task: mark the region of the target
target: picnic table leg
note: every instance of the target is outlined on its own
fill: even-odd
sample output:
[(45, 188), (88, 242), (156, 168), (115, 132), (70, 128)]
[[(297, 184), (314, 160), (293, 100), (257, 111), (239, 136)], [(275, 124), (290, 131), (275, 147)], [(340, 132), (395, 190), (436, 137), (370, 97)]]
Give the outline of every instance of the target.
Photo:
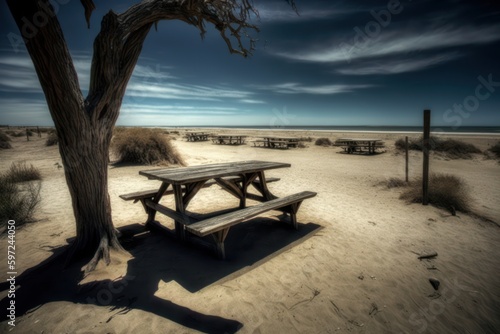
[(271, 200), (277, 198), (277, 196), (273, 195), (269, 190), (267, 186), (267, 184), (263, 170), (259, 172), (257, 172), (257, 176), (259, 179), (259, 183), (252, 183), (257, 190), (262, 194), (266, 201)]
[(215, 241), (217, 254), (219, 258), (224, 260), (225, 258), (225, 248), (224, 244), (225, 238), (226, 238), (229, 231), (229, 227), (213, 234), (212, 235)]
[[(155, 204), (159, 204), (158, 203), (165, 192), (168, 188), (170, 184), (163, 182), (159, 190), (155, 196), (152, 200)], [(154, 221), (155, 219), (156, 213), (157, 211), (149, 207), (145, 206), (146, 209), (147, 207), (148, 218), (146, 222), (146, 224), (147, 224)]]
[[(183, 194), (182, 190), (181, 185), (173, 185), (175, 200), (176, 211), (181, 214), (185, 214), (185, 208), (183, 200)], [(182, 223), (178, 221), (175, 221), (175, 230), (177, 235), (181, 240), (185, 240), (185, 232), (184, 227)]]

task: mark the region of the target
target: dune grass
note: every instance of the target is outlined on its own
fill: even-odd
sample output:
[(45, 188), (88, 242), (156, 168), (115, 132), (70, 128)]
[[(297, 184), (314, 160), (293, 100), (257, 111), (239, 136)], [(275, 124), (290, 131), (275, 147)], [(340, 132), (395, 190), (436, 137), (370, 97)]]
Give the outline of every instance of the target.
[(58, 144), (58, 140), (57, 133), (55, 132), (50, 132), (48, 135), (46, 142), (46, 146), (51, 146), (56, 145)]
[(5, 233), (8, 220), (14, 220), (17, 228), (27, 223), (34, 222), (33, 215), (40, 201), (41, 178), (40, 173), (37, 169), (32, 166), (28, 167), (24, 163), (12, 164), (10, 169), (5, 173), (0, 175), (0, 233)]
[(42, 179), (40, 171), (32, 165), (27, 166), (25, 161), (20, 161), (22, 162), (13, 163), (8, 171), (4, 175), (11, 181), (15, 183), (20, 182), (24, 182), (36, 180), (40, 180)]
[[(429, 203), (435, 206), (448, 210), (455, 216), (456, 211), (467, 213), (471, 212), (471, 199), (467, 185), (462, 179), (453, 175), (445, 174), (431, 174), (429, 178), (428, 199)], [(400, 198), (410, 203), (423, 203), (422, 184), (422, 179), (417, 179), (414, 181), (410, 182), (408, 188), (401, 194)]]
[(315, 145), (320, 146), (330, 146), (332, 145), (332, 141), (328, 138), (319, 138), (315, 140)]
[(160, 130), (141, 128), (128, 128), (117, 131), (112, 144), (112, 151), (118, 158), (118, 163), (134, 163), (151, 165), (154, 164), (174, 164), (185, 165), (183, 158), (171, 143), (171, 139)]
[(500, 158), (500, 142), (497, 142), (495, 145), (488, 149), (490, 151), (494, 154), (496, 158)]
[(11, 139), (6, 133), (2, 132), (0, 132), (0, 149), (8, 149), (12, 148), (11, 144), (10, 143)]
[[(470, 159), (473, 157), (472, 154), (481, 153), (481, 150), (474, 145), (457, 140), (453, 139), (444, 139), (434, 136), (430, 136), (430, 143), (431, 151), (439, 152), (444, 154), (448, 157), (452, 159)], [(419, 138), (409, 138), (408, 145), (409, 150), (414, 150), (423, 151), (423, 138), (421, 137)], [(405, 149), (405, 139), (401, 138), (395, 141), (395, 147), (401, 150)]]

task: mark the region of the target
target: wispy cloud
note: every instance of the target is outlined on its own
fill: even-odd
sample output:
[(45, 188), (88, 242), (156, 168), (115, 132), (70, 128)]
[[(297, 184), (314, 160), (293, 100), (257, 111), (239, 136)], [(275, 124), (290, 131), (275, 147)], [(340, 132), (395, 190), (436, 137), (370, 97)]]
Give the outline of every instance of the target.
[(450, 27), (438, 29), (429, 29), (426, 31), (414, 31), (409, 29), (397, 31), (382, 31), (376, 38), (361, 37), (354, 40), (355, 33), (349, 34), (353, 36), (343, 40), (337, 39), (327, 46), (311, 47), (304, 51), (292, 52), (275, 52), (275, 55), (298, 61), (325, 63), (349, 62), (357, 59), (361, 59), (384, 56), (388, 56), (416, 51), (422, 51), (440, 49), (448, 47), (454, 47), (466, 45), (484, 44), (500, 40), (500, 25), (481, 27), (462, 26), (460, 27)]
[(170, 105), (132, 104), (125, 104), (121, 109), (121, 113), (124, 115), (130, 114), (139, 115), (184, 115), (182, 116), (191, 115), (233, 115), (238, 113), (238, 109), (231, 107), (210, 107), (202, 106), (184, 105), (180, 106), (174, 105)]
[(324, 85), (320, 85), (308, 86), (293, 82), (284, 83), (271, 85), (258, 85), (254, 87), (264, 90), (269, 90), (277, 93), (286, 94), (301, 94), (324, 95), (329, 95), (345, 93), (351, 92), (355, 90), (367, 88), (372, 87), (372, 85), (360, 84), (356, 85), (340, 84)]
[(461, 55), (458, 53), (447, 53), (438, 55), (425, 57), (420, 59), (398, 59), (378, 61), (371, 61), (359, 63), (356, 63), (351, 66), (338, 69), (334, 71), (345, 75), (363, 75), (386, 74), (393, 74), (416, 71), (421, 70), (459, 58)]
[(339, 10), (329, 9), (314, 9), (310, 8), (301, 10), (297, 13), (289, 6), (286, 5), (282, 6), (276, 6), (272, 7), (270, 6), (263, 5), (258, 7), (258, 11), (259, 15), (261, 21), (265, 23), (272, 22), (276, 23), (287, 22), (291, 22), (306, 21), (324, 19), (330, 18), (342, 14), (346, 11)]

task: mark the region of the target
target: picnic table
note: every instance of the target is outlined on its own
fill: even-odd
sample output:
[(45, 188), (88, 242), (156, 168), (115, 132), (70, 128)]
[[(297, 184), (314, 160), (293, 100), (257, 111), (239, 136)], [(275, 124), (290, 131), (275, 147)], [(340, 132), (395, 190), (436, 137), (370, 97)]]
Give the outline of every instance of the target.
[(216, 135), (212, 136), (212, 142), (218, 144), (227, 144), (240, 145), (245, 143), (245, 139), (249, 136), (244, 135), (232, 134), (228, 134), (224, 135)]
[(198, 141), (208, 141), (208, 137), (211, 135), (209, 133), (201, 132), (187, 132), (185, 135), (186, 140), (189, 141), (195, 142)]
[(278, 148), (287, 149), (291, 147), (296, 147), (298, 146), (300, 142), (300, 138), (292, 137), (282, 137), (270, 136), (266, 136), (254, 141), (254, 146), (262, 146), (268, 148)]
[[(260, 161), (242, 161), (238, 162), (213, 164), (176, 168), (168, 168), (140, 171), (139, 174), (153, 180), (161, 181), (159, 188), (122, 195), (120, 197), (125, 200), (141, 201), (148, 216), (146, 224), (161, 228), (183, 240), (191, 241), (194, 237), (198, 237), (197, 243), (202, 243), (199, 237), (210, 235), (214, 238), (217, 253), (220, 258), (225, 258), (224, 242), (230, 227), (265, 212), (272, 210), (278, 210), (288, 214), (290, 218), (292, 227), (297, 228), (296, 214), (303, 199), (314, 197), (317, 193), (306, 191), (279, 198), (272, 194), (267, 187), (267, 183), (280, 180), (275, 178), (265, 178), (265, 172), (269, 170), (290, 167), (291, 165), (287, 163)], [(227, 213), (211, 215), (206, 218), (198, 214), (193, 214), (187, 211), (187, 206), (200, 189), (214, 184), (220, 185), (224, 190), (239, 199), (239, 207)], [(155, 221), (157, 211), (175, 220), (175, 232), (169, 229)], [(175, 202), (175, 210), (159, 203), (162, 197), (173, 193)], [(256, 205), (247, 207), (246, 202), (247, 198), (260, 202)], [(247, 188), (251, 185), (257, 190), (258, 194), (249, 193)]]
[(369, 154), (374, 154), (377, 149), (385, 147), (382, 140), (378, 139), (354, 138), (343, 138), (335, 141), (334, 146), (342, 147), (346, 153), (365, 152)]

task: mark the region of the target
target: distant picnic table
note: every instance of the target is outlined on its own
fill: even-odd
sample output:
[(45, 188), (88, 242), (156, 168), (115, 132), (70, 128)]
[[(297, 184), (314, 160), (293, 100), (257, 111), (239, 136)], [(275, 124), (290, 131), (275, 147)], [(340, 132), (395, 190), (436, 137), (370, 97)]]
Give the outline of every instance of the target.
[(298, 146), (300, 142), (300, 138), (294, 137), (284, 137), (270, 136), (267, 136), (263, 137), (259, 137), (262, 138), (254, 141), (253, 140), (254, 146), (260, 146), (268, 148), (276, 148), (287, 149), (291, 147), (298, 147)]
[(223, 135), (216, 135), (212, 136), (212, 142), (218, 144), (227, 144), (238, 145), (245, 144), (245, 141), (248, 136), (244, 135), (234, 134), (227, 134)]
[(382, 140), (378, 139), (354, 138), (343, 138), (335, 141), (334, 146), (341, 147), (343, 148), (344, 152), (349, 153), (357, 153), (355, 152), (373, 154), (376, 152), (376, 149), (380, 149), (385, 147)]
[(200, 141), (208, 141), (208, 137), (211, 135), (209, 133), (201, 132), (187, 132), (185, 135), (186, 140), (189, 141), (193, 142)]
[[(278, 178), (266, 178), (264, 174), (268, 170), (291, 167), (288, 163), (260, 161), (242, 161), (227, 163), (211, 164), (178, 168), (168, 168), (140, 171), (139, 174), (153, 180), (161, 181), (159, 188), (120, 195), (121, 198), (128, 201), (141, 202), (148, 216), (146, 225), (160, 229), (176, 236), (182, 240), (189, 241), (207, 246), (206, 241), (201, 238), (210, 234), (215, 241), (215, 248), (220, 259), (225, 257), (224, 241), (229, 231), (230, 227), (271, 210), (278, 210), (289, 215), (292, 227), (298, 228), (296, 214), (303, 200), (316, 196), (315, 192), (305, 191), (279, 198), (271, 193), (266, 185), (270, 182), (280, 181)], [(239, 199), (239, 207), (222, 213), (218, 212), (201, 215), (193, 213), (187, 211), (187, 206), (200, 189), (211, 186), (215, 184), (221, 186), (223, 190)], [(175, 220), (175, 232), (155, 221), (157, 211)], [(159, 203), (162, 197), (174, 194), (175, 210)], [(246, 205), (247, 198), (261, 203), (251, 206)], [(258, 194), (247, 192), (250, 185), (257, 190)]]

